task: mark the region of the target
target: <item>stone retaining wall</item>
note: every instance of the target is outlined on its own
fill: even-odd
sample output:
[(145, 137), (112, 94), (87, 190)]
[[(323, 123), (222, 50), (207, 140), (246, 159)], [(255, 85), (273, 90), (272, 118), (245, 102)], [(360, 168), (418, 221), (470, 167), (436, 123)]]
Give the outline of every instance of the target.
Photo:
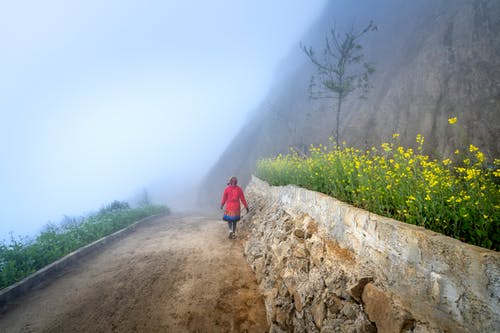
[(469, 245), (425, 229), (379, 216), (354, 207), (322, 194), (293, 186), (272, 187), (254, 176), (246, 189), (247, 197), (253, 208), (248, 220), (251, 231), (245, 248), (245, 252), (264, 293), (271, 332), (291, 331), (300, 332), (418, 332), (500, 332), (500, 253)]

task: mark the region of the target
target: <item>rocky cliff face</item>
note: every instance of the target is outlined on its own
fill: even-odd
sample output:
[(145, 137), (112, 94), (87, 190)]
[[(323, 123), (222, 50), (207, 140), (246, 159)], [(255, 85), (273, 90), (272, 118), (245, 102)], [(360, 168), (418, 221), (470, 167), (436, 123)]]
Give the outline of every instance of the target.
[[(364, 39), (365, 56), (376, 64), (376, 72), (372, 81), (373, 87), (367, 99), (352, 98), (346, 101), (342, 110), (340, 139), (349, 145), (361, 148), (373, 146), (390, 139), (393, 133), (399, 133), (402, 144), (413, 146), (417, 132), (425, 136), (427, 153), (442, 157), (449, 155), (457, 148), (464, 149), (471, 143), (479, 147), (491, 158), (499, 158), (500, 148), (500, 2), (493, 0), (432, 0), (410, 1), (386, 0), (377, 1), (359, 0), (353, 6), (352, 1), (338, 0), (329, 3), (320, 19), (300, 41), (317, 49), (322, 50), (325, 36), (334, 23), (338, 30), (353, 25), (363, 26), (372, 19), (379, 28)], [(305, 150), (309, 144), (326, 143), (335, 126), (335, 119), (331, 100), (309, 100), (307, 87), (314, 69), (297, 45), (276, 73), (276, 88), (271, 91), (251, 120), (229, 146), (207, 177), (203, 196), (207, 198), (217, 197), (225, 180), (231, 175), (239, 175), (244, 184), (248, 181), (258, 158), (288, 151), (289, 147)], [(457, 116), (459, 122), (451, 127), (446, 119)]]

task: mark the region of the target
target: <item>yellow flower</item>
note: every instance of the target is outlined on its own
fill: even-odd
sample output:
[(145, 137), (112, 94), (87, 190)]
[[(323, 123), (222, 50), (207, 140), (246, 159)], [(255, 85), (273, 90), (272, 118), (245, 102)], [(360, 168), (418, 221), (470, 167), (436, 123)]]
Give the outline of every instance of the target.
[(470, 152), (474, 152), (478, 150), (478, 147), (477, 147), (472, 144), (470, 144), (469, 149)]
[(398, 138), (400, 135), (401, 134), (395, 133), (392, 135), (393, 139), (394, 139)]
[(382, 147), (384, 151), (388, 152), (391, 151), (391, 148), (389, 144), (384, 142), (384, 143), (381, 144), (381, 148)]
[(481, 163), (484, 162), (484, 154), (482, 152), (478, 151), (476, 154), (476, 156), (477, 160)]
[(455, 124), (457, 121), (457, 117), (453, 117), (448, 119), (448, 123), (451, 125)]
[(458, 155), (460, 153), (458, 149), (456, 149), (454, 153), (456, 155)]
[(421, 145), (424, 143), (424, 138), (421, 134), (417, 134), (416, 138), (416, 142)]
[(474, 178), (476, 178), (480, 175), (481, 171), (478, 169), (468, 168), (470, 169), (466, 169), (466, 175), (465, 179), (470, 180)]
[(434, 187), (440, 183), (438, 181), (434, 179), (435, 180), (430, 181), (429, 184), (429, 185), (431, 188)]
[(443, 164), (446, 166), (450, 164), (451, 162), (451, 160), (449, 159), (445, 159), (444, 161), (443, 159)]

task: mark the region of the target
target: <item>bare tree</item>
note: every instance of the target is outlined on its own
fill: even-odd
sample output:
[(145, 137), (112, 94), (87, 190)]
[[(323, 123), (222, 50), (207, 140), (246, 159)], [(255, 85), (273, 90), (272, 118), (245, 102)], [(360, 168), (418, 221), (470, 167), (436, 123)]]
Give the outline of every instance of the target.
[(330, 30), (325, 39), (325, 46), (322, 55), (318, 56), (311, 47), (301, 46), (301, 48), (316, 67), (316, 73), (311, 76), (311, 81), (309, 87), (310, 98), (330, 98), (336, 100), (336, 125), (335, 136), (337, 148), (339, 145), (339, 131), (340, 115), (343, 101), (353, 92), (357, 90), (361, 92), (360, 97), (364, 98), (371, 87), (369, 79), (375, 70), (374, 64), (364, 60), (363, 48), (359, 40), (367, 33), (378, 29), (371, 21), (364, 29), (358, 30), (351, 28), (342, 35), (336, 31), (335, 27)]

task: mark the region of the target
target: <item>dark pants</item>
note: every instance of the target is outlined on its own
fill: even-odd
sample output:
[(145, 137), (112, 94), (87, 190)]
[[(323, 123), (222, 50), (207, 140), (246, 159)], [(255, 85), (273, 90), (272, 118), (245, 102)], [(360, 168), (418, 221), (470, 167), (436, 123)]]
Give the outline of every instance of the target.
[(229, 232), (230, 231), (234, 233), (236, 232), (236, 227), (237, 221), (228, 221)]

